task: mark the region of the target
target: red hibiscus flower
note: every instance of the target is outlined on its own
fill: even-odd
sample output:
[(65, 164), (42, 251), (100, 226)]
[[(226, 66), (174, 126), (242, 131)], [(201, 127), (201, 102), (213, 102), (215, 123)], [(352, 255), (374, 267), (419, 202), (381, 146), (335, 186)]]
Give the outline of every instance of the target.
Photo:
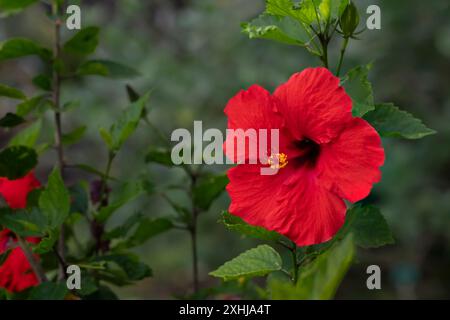
[[(4, 262), (0, 267), (0, 287), (6, 288), (9, 292), (19, 292), (30, 287), (38, 284), (38, 280), (32, 269), (21, 248), (17, 247), (16, 240), (13, 233), (8, 229), (0, 231), (0, 254), (5, 253), (9, 248), (13, 248)], [(0, 193), (11, 208), (16, 209), (25, 208), (28, 193), (34, 189), (40, 187), (40, 183), (35, 177), (33, 173), (30, 173), (23, 178), (15, 180), (10, 180), (0, 177)], [(37, 243), (40, 239), (31, 237), (26, 239), (29, 243)]]
[[(379, 181), (381, 177), (380, 167), (384, 162), (384, 153), (378, 133), (364, 119), (352, 117), (352, 100), (339, 85), (341, 81), (325, 68), (309, 68), (300, 73), (295, 74), (284, 84), (278, 87), (273, 95), (261, 87), (254, 85), (246, 91), (242, 91), (229, 101), (225, 109), (229, 129), (279, 129), (279, 151), (274, 154), (268, 148), (267, 163), (255, 164), (240, 164), (228, 171), (229, 182), (227, 189), (231, 199), (229, 212), (240, 217), (249, 224), (261, 226), (278, 232), (288, 237), (300, 246), (317, 244), (331, 239), (344, 223), (346, 210), (344, 199), (353, 202), (361, 200), (369, 194), (373, 184)], [(279, 170), (273, 175), (261, 175), (261, 167), (273, 167)], [(228, 135), (226, 144), (230, 142), (236, 136)], [(250, 159), (252, 155), (246, 154), (245, 158)]]

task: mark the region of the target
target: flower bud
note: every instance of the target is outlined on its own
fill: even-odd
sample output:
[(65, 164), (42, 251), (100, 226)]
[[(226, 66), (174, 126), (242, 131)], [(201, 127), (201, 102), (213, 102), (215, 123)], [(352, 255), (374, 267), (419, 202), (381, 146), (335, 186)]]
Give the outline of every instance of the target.
[(359, 24), (360, 17), (358, 11), (356, 7), (352, 1), (351, 0), (342, 13), (339, 20), (340, 26), (345, 37), (351, 37), (354, 33)]

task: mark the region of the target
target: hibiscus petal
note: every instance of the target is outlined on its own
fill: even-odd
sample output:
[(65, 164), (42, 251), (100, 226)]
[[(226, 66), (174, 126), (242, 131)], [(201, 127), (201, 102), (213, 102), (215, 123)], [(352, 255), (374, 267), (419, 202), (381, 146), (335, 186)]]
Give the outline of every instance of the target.
[[(247, 91), (242, 90), (229, 101), (224, 111), (228, 118), (228, 129), (234, 130), (243, 129), (228, 135), (224, 146), (226, 155), (235, 162), (243, 162), (249, 159), (255, 160), (259, 157), (258, 142), (259, 129), (263, 129), (267, 130), (267, 147), (270, 148), (270, 140), (271, 138), (270, 129), (281, 129), (283, 126), (283, 121), (280, 114), (276, 112), (277, 108), (277, 102), (266, 89), (256, 85), (252, 85)], [(245, 141), (245, 147), (241, 149), (238, 148), (238, 141)], [(251, 145), (255, 147), (253, 150), (249, 149)], [(281, 136), (279, 140), (285, 140)], [(267, 154), (267, 149), (263, 151)], [(279, 132), (280, 136), (283, 132)]]
[(319, 182), (313, 171), (305, 169), (296, 169), (292, 166), (288, 166), (280, 170), (275, 176), (263, 176), (259, 174), (259, 167), (252, 165), (240, 165), (229, 170), (228, 175), (230, 182), (227, 189), (231, 199), (229, 212), (240, 217), (249, 224), (261, 226), (269, 230), (276, 231), (286, 236), (300, 246), (312, 245), (330, 240), (343, 224), (345, 219), (346, 206), (342, 199), (322, 186)]
[(10, 180), (4, 177), (0, 177), (0, 193), (4, 198), (10, 207), (14, 209), (18, 209), (25, 208), (27, 199), (28, 193), (34, 189), (40, 187), (40, 184), (34, 175), (32, 171), (22, 178), (15, 180)]
[(328, 69), (320, 67), (321, 68), (309, 68), (299, 73), (294, 74), (287, 82), (277, 88), (274, 94), (280, 101), (280, 105), (279, 109), (286, 121), (286, 125), (296, 140), (307, 138), (318, 143), (326, 143), (338, 135), (344, 126), (351, 118), (352, 103), (351, 99), (340, 85), (340, 80), (331, 73)]
[(321, 152), (316, 170), (318, 171), (320, 180), (329, 190), (346, 199), (352, 202), (358, 201), (366, 197), (369, 193), (374, 183), (380, 181), (381, 177), (381, 173), (380, 168), (383, 164), (385, 158), (380, 137), (374, 128), (369, 125), (366, 121), (360, 118), (354, 118), (336, 139), (328, 144), (321, 146)]

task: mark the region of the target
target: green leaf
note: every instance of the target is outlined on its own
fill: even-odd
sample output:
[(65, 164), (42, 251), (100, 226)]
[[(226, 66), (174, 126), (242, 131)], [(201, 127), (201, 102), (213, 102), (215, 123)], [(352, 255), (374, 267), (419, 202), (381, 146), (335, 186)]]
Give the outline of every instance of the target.
[(0, 127), (10, 128), (13, 127), (17, 126), (24, 123), (26, 121), (23, 118), (13, 113), (7, 113), (4, 117), (0, 119)]
[(48, 102), (45, 98), (45, 95), (40, 95), (26, 100), (17, 105), (17, 110), (16, 114), (23, 117), (27, 115), (34, 110), (38, 110), (38, 111), (44, 106), (45, 108), (48, 104)]
[(373, 206), (365, 206), (357, 205), (347, 211), (345, 224), (339, 231), (336, 237), (341, 238), (351, 233), (353, 237), (355, 244), (364, 248), (375, 248), (394, 243), (394, 239), (387, 223), (379, 209)]
[(374, 110), (366, 114), (363, 118), (367, 121), (376, 129), (381, 136), (410, 139), (419, 139), (437, 132), (428, 128), (418, 119), (409, 113), (401, 110), (391, 103), (377, 104)]
[(39, 206), (43, 214), (47, 217), (49, 226), (51, 228), (55, 228), (60, 226), (65, 220), (69, 214), (70, 210), (70, 196), (68, 191), (65, 186), (59, 171), (58, 168), (55, 168), (50, 175), (48, 180), (47, 187), (43, 190), (39, 199)]
[(37, 0), (0, 0), (0, 17), (4, 17), (9, 15), (18, 13), (27, 7), (39, 1)]
[(120, 208), (129, 202), (133, 200), (145, 192), (144, 184), (140, 182), (131, 182), (124, 185), (121, 190), (119, 195), (111, 204), (107, 206), (102, 208), (96, 216), (96, 220), (101, 223), (106, 222), (113, 213)]
[(36, 208), (25, 209), (19, 210), (12, 210), (8, 208), (0, 208), (0, 225), (11, 230), (15, 233), (23, 237), (36, 236), (40, 237), (44, 235), (47, 228), (47, 220), (45, 216)]
[(196, 187), (193, 191), (194, 202), (200, 209), (207, 210), (216, 198), (221, 195), (229, 181), (227, 176), (224, 173), (223, 175), (211, 176), (203, 178)]
[(139, 223), (137, 228), (133, 234), (128, 238), (124, 245), (127, 248), (138, 246), (144, 243), (149, 239), (159, 234), (171, 229), (173, 227), (173, 223), (169, 219), (165, 218), (154, 218), (152, 219), (144, 219)]
[(100, 132), (102, 137), (108, 146), (110, 150), (114, 153), (120, 149), (124, 143), (135, 131), (143, 113), (144, 107), (150, 96), (150, 94), (148, 93), (143, 96), (137, 101), (131, 104), (122, 114), (119, 118), (117, 122), (113, 124), (109, 130), (101, 129)]
[(73, 130), (72, 132), (65, 134), (62, 135), (62, 143), (67, 146), (68, 145), (70, 145), (75, 144), (81, 140), (85, 133), (87, 128), (86, 126), (82, 126)]
[(77, 71), (77, 74), (83, 76), (92, 75), (96, 75), (100, 76), (113, 78), (118, 79), (123, 79), (134, 78), (140, 76), (140, 73), (134, 69), (130, 67), (113, 61), (105, 60), (91, 60), (87, 61), (80, 65)]
[(26, 56), (35, 55), (39, 56), (42, 60), (46, 61), (50, 61), (52, 57), (51, 51), (38, 45), (32, 41), (28, 39), (22, 38), (14, 38), (3, 42), (0, 46), (0, 61), (9, 59), (13, 59), (22, 57)]
[(250, 225), (237, 216), (232, 215), (228, 212), (223, 212), (220, 221), (225, 225), (227, 229), (237, 232), (245, 236), (249, 237), (263, 240), (268, 241), (275, 241), (279, 240), (282, 236), (278, 233), (274, 231), (270, 231), (262, 227)]
[(26, 98), (25, 94), (20, 91), (20, 90), (1, 84), (0, 85), (0, 96), (6, 97), (14, 99), (25, 100)]
[(44, 254), (49, 252), (52, 251), (55, 245), (59, 238), (59, 230), (57, 229), (53, 229), (48, 231), (48, 232), (45, 236), (41, 238), (40, 242), (37, 244), (32, 248), (34, 253), (39, 254)]
[(210, 273), (211, 276), (218, 277), (226, 281), (238, 279), (245, 276), (246, 278), (258, 276), (263, 276), (275, 271), (281, 270), (282, 266), (282, 260), (279, 254), (271, 247), (267, 245), (261, 245), (243, 253), (237, 257), (227, 262), (216, 270)]
[(28, 298), (30, 300), (63, 300), (69, 292), (65, 282), (58, 283), (48, 282), (44, 282), (37, 286), (32, 289)]
[(242, 32), (248, 35), (250, 39), (265, 39), (277, 41), (286, 44), (292, 45), (305, 46), (311, 39), (307, 32), (301, 23), (290, 17), (278, 17), (264, 14), (248, 23), (242, 23)]
[(37, 87), (45, 91), (51, 91), (52, 87), (52, 80), (49, 75), (41, 74), (32, 79), (32, 83)]
[(148, 152), (145, 158), (146, 163), (150, 162), (160, 164), (169, 167), (173, 166), (173, 163), (171, 158), (171, 154), (170, 150), (162, 148), (156, 148), (152, 147)]
[(103, 262), (101, 261), (107, 262), (114, 263), (124, 271), (129, 280), (134, 281), (140, 280), (148, 277), (152, 276), (152, 270), (145, 264), (140, 262), (138, 256), (130, 253), (128, 254), (115, 254), (103, 256), (98, 257), (93, 260), (97, 262)]
[(103, 238), (107, 240), (117, 239), (121, 238), (125, 238), (126, 236), (131, 230), (134, 226), (142, 220), (144, 216), (141, 212), (136, 212), (130, 216), (126, 221), (115, 228), (105, 233)]
[(23, 177), (37, 165), (37, 156), (36, 152), (32, 149), (24, 146), (12, 146), (7, 148), (0, 152), (0, 177), (6, 177), (11, 180), (19, 179)]
[(359, 66), (351, 69), (343, 79), (342, 82), (346, 92), (352, 99), (353, 107), (352, 112), (354, 117), (361, 117), (368, 112), (375, 109), (374, 102), (373, 93), (371, 84), (368, 79), (368, 74), (372, 66), (371, 64), (367, 64), (369, 65)]
[(42, 126), (42, 122), (41, 120), (37, 120), (37, 121), (28, 127), (24, 129), (18, 133), (10, 140), (9, 145), (10, 146), (20, 146), (20, 145), (32, 148), (35, 146), (37, 140), (38, 140), (41, 130)]
[(99, 40), (99, 27), (90, 27), (83, 28), (79, 31), (70, 39), (64, 44), (64, 51), (70, 53), (82, 55), (88, 55), (92, 53), (96, 50)]
[(329, 250), (317, 257), (314, 261), (303, 268), (296, 286), (289, 281), (283, 281), (274, 277), (269, 279), (268, 286), (271, 293), (271, 298), (276, 300), (289, 299), (294, 299), (298, 300), (309, 299), (320, 300), (333, 298), (337, 289), (348, 270), (353, 260), (355, 252), (355, 247), (353, 241), (352, 236), (347, 236), (344, 240), (336, 244)]

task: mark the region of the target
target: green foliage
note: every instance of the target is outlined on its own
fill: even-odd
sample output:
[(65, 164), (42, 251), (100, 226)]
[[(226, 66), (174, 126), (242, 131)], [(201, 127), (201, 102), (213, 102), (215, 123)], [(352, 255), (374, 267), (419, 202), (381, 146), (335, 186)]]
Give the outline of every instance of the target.
[(10, 146), (24, 146), (29, 148), (33, 148), (35, 145), (39, 137), (42, 127), (42, 121), (38, 120), (28, 127), (19, 132), (10, 140), (9, 145)]
[(42, 60), (46, 61), (50, 61), (52, 55), (51, 51), (38, 45), (31, 40), (22, 38), (17, 38), (4, 41), (0, 46), (0, 61), (10, 59), (20, 58), (21, 57), (33, 55), (39, 56)]
[(139, 72), (132, 68), (124, 65), (117, 62), (106, 60), (91, 60), (83, 63), (78, 67), (77, 74), (81, 76), (95, 75), (100, 76), (118, 79), (123, 79), (134, 78), (140, 76)]
[(246, 278), (259, 276), (263, 276), (275, 271), (281, 270), (282, 266), (282, 260), (279, 254), (271, 247), (267, 245), (261, 245), (243, 253), (237, 257), (227, 262), (216, 270), (210, 273), (211, 276), (218, 277), (226, 281), (238, 279), (242, 277)]
[(352, 99), (353, 107), (352, 112), (354, 117), (361, 117), (368, 112), (375, 109), (374, 103), (374, 99), (373, 95), (372, 86), (368, 79), (368, 74), (372, 66), (371, 64), (367, 64), (369, 65), (359, 66), (351, 69), (343, 79), (342, 82), (346, 92)]
[(127, 240), (119, 244), (118, 244), (117, 248), (121, 249), (135, 247), (141, 245), (151, 238), (166, 231), (170, 230), (173, 226), (172, 221), (166, 218), (148, 218), (146, 219), (141, 219), (138, 224), (136, 229)]
[(111, 216), (114, 212), (126, 204), (139, 196), (145, 192), (145, 187), (142, 182), (131, 182), (124, 185), (120, 191), (119, 194), (110, 205), (101, 208), (95, 218), (98, 222), (103, 223), (107, 221)]
[(51, 91), (52, 89), (52, 80), (50, 76), (44, 74), (40, 74), (38, 75), (32, 79), (33, 84), (37, 87), (45, 91)]
[(45, 99), (45, 95), (39, 95), (32, 98), (26, 100), (17, 105), (17, 115), (24, 117), (25, 116), (34, 111), (38, 111), (39, 112), (42, 107), (46, 107), (47, 104), (48, 106), (48, 100)]
[(193, 191), (193, 196), (194, 202), (197, 206), (203, 210), (207, 210), (216, 198), (221, 195), (229, 181), (227, 176), (224, 173), (223, 175), (209, 176), (203, 178), (198, 184)]
[[(96, 257), (93, 261), (98, 262), (107, 262), (107, 270), (112, 272), (113, 278), (116, 277), (118, 278), (114, 280), (126, 279), (132, 281), (137, 281), (152, 276), (152, 270), (148, 266), (143, 263), (139, 262), (139, 258), (135, 255), (130, 253), (125, 253), (121, 254), (114, 254)], [(118, 273), (115, 266), (119, 267), (119, 268), (122, 273)]]
[(85, 126), (80, 126), (72, 131), (72, 132), (65, 134), (62, 135), (62, 143), (65, 145), (70, 145), (78, 143), (83, 137), (86, 131), (87, 127)]
[(247, 237), (254, 238), (267, 241), (278, 241), (282, 236), (278, 233), (274, 231), (270, 231), (262, 227), (257, 226), (253, 226), (245, 222), (240, 218), (236, 216), (232, 215), (228, 212), (223, 212), (220, 221), (225, 225), (227, 229), (237, 232)]
[(437, 132), (426, 127), (421, 120), (413, 117), (410, 113), (401, 110), (392, 103), (377, 104), (374, 110), (364, 115), (364, 119), (368, 121), (378, 132), (381, 136), (410, 139), (419, 139)]
[(250, 39), (265, 39), (272, 40), (291, 45), (295, 45), (304, 46), (311, 38), (301, 23), (290, 17), (280, 17), (264, 14), (248, 23), (242, 23), (242, 32), (248, 35)]
[(359, 246), (365, 248), (375, 248), (394, 243), (394, 239), (387, 223), (379, 209), (373, 206), (367, 206), (357, 205), (347, 211), (345, 224), (339, 231), (335, 238), (342, 238), (350, 233), (353, 234), (354, 243)]
[(147, 154), (144, 161), (148, 162), (160, 164), (168, 167), (172, 167), (174, 165), (171, 158), (171, 154), (170, 150), (163, 148), (159, 148), (151, 147)]
[(62, 300), (66, 297), (69, 292), (65, 283), (45, 282), (37, 286), (32, 289), (28, 298), (30, 300)]
[(331, 249), (320, 255), (311, 263), (303, 267), (296, 285), (291, 282), (281, 280), (274, 277), (269, 280), (268, 287), (270, 292), (271, 298), (276, 300), (283, 299), (332, 299), (342, 280), (350, 266), (353, 260), (355, 252), (355, 248), (352, 236), (349, 236), (340, 242), (335, 244)]
[(17, 126), (25, 122), (25, 119), (15, 114), (11, 113), (7, 113), (4, 117), (0, 119), (0, 127), (10, 128), (13, 127)]
[(9, 98), (22, 100), (26, 99), (26, 97), (24, 93), (23, 94), (20, 90), (1, 84), (0, 85), (0, 96), (7, 97)]
[(24, 237), (33, 236), (43, 236), (47, 225), (47, 220), (45, 216), (41, 213), (39, 209), (35, 208), (14, 211), (8, 208), (2, 208), (0, 211), (0, 224), (6, 228), (11, 230), (15, 233), (19, 235)]
[(55, 228), (60, 226), (65, 220), (69, 214), (70, 210), (70, 197), (69, 193), (64, 184), (64, 182), (61, 177), (60, 172), (56, 167), (52, 172), (49, 177), (47, 186), (42, 192), (39, 199), (39, 206), (43, 214), (47, 219), (47, 221), (49, 228)]
[(12, 146), (5, 149), (0, 152), (0, 177), (6, 177), (11, 180), (17, 179), (23, 177), (37, 165), (37, 156), (36, 152), (32, 149), (24, 146)]
[(103, 129), (100, 130), (100, 134), (111, 152), (115, 153), (121, 148), (124, 143), (131, 135), (135, 131), (140, 120), (142, 116), (145, 105), (149, 99), (150, 95), (151, 94), (147, 93), (138, 100), (130, 105), (122, 114), (119, 118), (117, 122), (113, 124), (109, 130)]
[(74, 36), (65, 43), (63, 49), (65, 52), (74, 54), (79, 55), (88, 55), (93, 53), (96, 49), (99, 42), (99, 28), (91, 26), (92, 27), (87, 27), (83, 28), (77, 32)]

